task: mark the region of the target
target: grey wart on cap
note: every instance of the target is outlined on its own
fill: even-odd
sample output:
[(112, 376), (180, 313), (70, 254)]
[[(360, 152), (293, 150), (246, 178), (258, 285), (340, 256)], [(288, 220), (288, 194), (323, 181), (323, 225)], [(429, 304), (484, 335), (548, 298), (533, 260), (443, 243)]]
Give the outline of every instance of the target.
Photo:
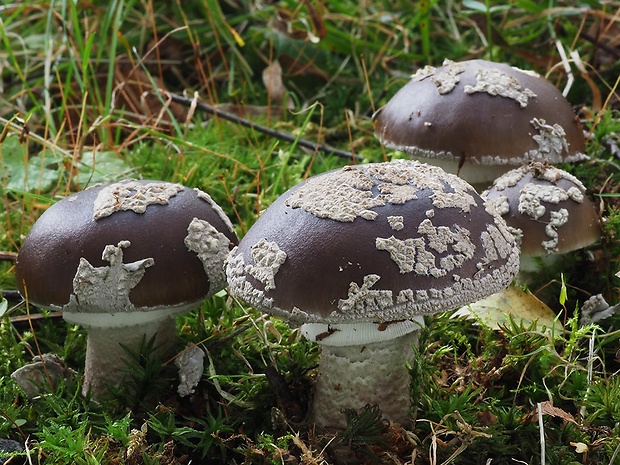
[(585, 187), (579, 179), (567, 172), (546, 163), (531, 162), (506, 173), (497, 179), (490, 188), (481, 194), (506, 221), (520, 239), (521, 259), (521, 277), (525, 278), (527, 273), (537, 269), (535, 257), (543, 257), (549, 264), (553, 261), (546, 258), (556, 258), (562, 254), (586, 247), (598, 241), (601, 235), (601, 227), (598, 213), (587, 195)]
[(258, 309), (300, 325), (302, 333), (323, 346), (312, 411), (313, 420), (319, 427), (344, 428), (343, 408), (361, 408), (367, 403), (379, 405), (388, 420), (407, 424), (409, 417), (409, 375), (405, 362), (411, 358), (411, 346), (422, 323), (422, 316), (458, 307), (505, 288), (518, 270), (518, 251), (514, 238), (501, 218), (485, 208), (484, 202), (469, 184), (439, 168), (413, 161), (401, 161), (351, 166), (312, 177), (288, 190), (265, 211), (230, 254), (226, 269), (230, 291)]
[(30, 304), (63, 312), (65, 320), (88, 328), (88, 337), (84, 385), (84, 392), (91, 390), (94, 398), (104, 394), (108, 386), (118, 386), (123, 376), (123, 360), (127, 355), (121, 344), (136, 351), (143, 340), (157, 335), (156, 342), (165, 354), (173, 349), (176, 335), (174, 317), (189, 310), (224, 287), (226, 283), (224, 261), (230, 249), (238, 242), (231, 223), (222, 210), (205, 192), (172, 183), (148, 180), (130, 180), (96, 186), (66, 197), (49, 208), (35, 223), (20, 249), (15, 268), (18, 288)]
[(375, 115), (375, 134), (385, 147), (401, 151), (459, 175), (472, 184), (488, 184), (505, 172), (532, 160), (554, 163), (586, 160), (584, 135), (579, 121), (567, 100), (553, 84), (536, 73), (522, 70), (505, 64), (479, 60), (455, 62), (446, 59), (441, 67), (427, 66), (417, 71), (411, 78)]

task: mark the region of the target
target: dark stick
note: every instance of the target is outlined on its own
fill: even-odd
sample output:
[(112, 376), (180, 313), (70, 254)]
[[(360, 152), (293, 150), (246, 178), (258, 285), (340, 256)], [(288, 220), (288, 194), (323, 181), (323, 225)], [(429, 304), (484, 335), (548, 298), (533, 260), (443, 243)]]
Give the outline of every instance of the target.
[(296, 142), (300, 146), (311, 150), (315, 150), (353, 160), (360, 161), (363, 159), (358, 155), (327, 145), (315, 143), (306, 139), (300, 138), (289, 133), (284, 133), (256, 123), (252, 121), (224, 111), (217, 109), (211, 105), (204, 103), (175, 94), (170, 93), (166, 95), (174, 102), (187, 106), (192, 106), (204, 112), (249, 128), (278, 139), (290, 142)]
[(17, 254), (13, 252), (4, 251), (0, 251), (0, 261), (9, 261), (13, 262), (17, 259)]
[(7, 299), (17, 300), (22, 298), (20, 293), (16, 290), (0, 290), (0, 296)]

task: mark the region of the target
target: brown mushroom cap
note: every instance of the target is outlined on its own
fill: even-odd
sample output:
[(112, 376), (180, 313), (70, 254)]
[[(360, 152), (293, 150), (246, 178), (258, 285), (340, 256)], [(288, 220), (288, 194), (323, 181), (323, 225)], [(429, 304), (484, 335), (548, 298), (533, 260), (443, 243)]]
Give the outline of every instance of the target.
[(544, 163), (531, 162), (528, 164), (510, 171), (497, 179), (489, 189), (482, 193), (483, 198), (492, 203), (497, 212), (503, 216), (509, 226), (519, 230), (521, 234), (521, 254), (529, 256), (542, 256), (555, 253), (565, 253), (585, 247), (597, 241), (601, 235), (601, 226), (596, 210), (587, 195), (584, 185), (575, 177), (565, 171)]
[(375, 133), (384, 146), (415, 156), (451, 160), (456, 163), (465, 162), (462, 169), (479, 170), (475, 165), (505, 165), (504, 171), (527, 162), (531, 159), (556, 163), (563, 161), (577, 161), (586, 159), (584, 135), (579, 122), (570, 105), (555, 86), (540, 76), (504, 64), (478, 60), (455, 62), (447, 60), (438, 68), (428, 66), (418, 71), (375, 116)]
[(487, 211), (482, 200), (469, 184), (439, 168), (414, 161), (399, 160), (395, 162), (350, 166), (312, 177), (288, 190), (267, 209), (230, 254), (227, 264), (227, 276), (231, 292), (264, 311), (289, 319), (293, 324), (318, 323), (390, 322), (454, 308), (500, 290), (508, 285), (518, 270), (518, 249), (502, 218)]
[[(16, 269), (17, 283), (21, 293), (38, 306), (63, 309), (75, 296), (74, 287), (79, 279), (78, 268), (96, 273), (100, 270), (111, 269), (115, 259), (128, 275), (139, 270), (144, 273), (129, 291), (129, 301), (137, 309), (144, 309), (181, 306), (200, 301), (224, 287), (223, 261), (229, 250), (237, 241), (232, 225), (221, 209), (206, 193), (180, 185), (158, 181), (131, 181), (96, 186), (66, 197), (49, 208), (36, 222), (25, 240), (17, 258)], [(100, 311), (96, 309), (79, 311)]]

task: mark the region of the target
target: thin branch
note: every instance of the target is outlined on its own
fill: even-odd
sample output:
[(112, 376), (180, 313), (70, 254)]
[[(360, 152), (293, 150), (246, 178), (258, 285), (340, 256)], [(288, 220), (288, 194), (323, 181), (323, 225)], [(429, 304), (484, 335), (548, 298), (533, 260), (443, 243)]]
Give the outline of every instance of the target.
[(201, 111), (254, 130), (287, 142), (296, 142), (298, 146), (317, 151), (357, 161), (361, 161), (362, 157), (351, 152), (346, 151), (324, 144), (318, 144), (309, 140), (301, 138), (292, 134), (278, 131), (225, 111), (215, 108), (214, 106), (175, 94), (170, 93), (169, 96), (172, 101), (190, 107), (194, 107)]
[(17, 253), (6, 251), (0, 251), (0, 261), (6, 261), (15, 262), (17, 257)]

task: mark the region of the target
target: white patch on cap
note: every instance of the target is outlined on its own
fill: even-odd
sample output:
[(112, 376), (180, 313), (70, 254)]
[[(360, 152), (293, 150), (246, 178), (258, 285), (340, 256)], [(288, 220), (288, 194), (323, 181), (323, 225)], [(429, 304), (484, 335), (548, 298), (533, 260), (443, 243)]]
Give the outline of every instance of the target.
[(396, 215), (392, 216), (388, 216), (387, 219), (390, 226), (393, 230), (398, 231), (402, 230), (404, 227), (404, 217), (399, 215)]
[(351, 282), (348, 292), (348, 298), (339, 300), (338, 305), (338, 309), (346, 313), (354, 313), (362, 315), (367, 313), (378, 312), (382, 310), (393, 306), (392, 290), (376, 290), (370, 289), (373, 285), (381, 279), (377, 274), (371, 274), (363, 277), (363, 283), (361, 287), (356, 282)]
[(207, 221), (195, 218), (191, 222), (187, 229), (188, 233), (183, 242), (189, 250), (196, 253), (201, 261), (204, 269), (209, 281), (209, 294), (211, 295), (225, 287), (226, 283), (226, 277), (224, 267), (224, 263), (229, 251), (230, 240)]
[(439, 94), (445, 94), (451, 92), (460, 80), (459, 75), (464, 72), (464, 67), (460, 64), (446, 59), (443, 63), (443, 68), (435, 71), (433, 79)]
[(422, 68), (417, 70), (411, 77), (411, 80), (415, 82), (421, 81), (429, 77), (433, 76), (434, 73), (436, 69), (435, 67), (428, 65), (426, 65), (426, 66)]
[(244, 301), (250, 305), (258, 308), (267, 309), (271, 308), (273, 304), (273, 299), (266, 297), (263, 291), (254, 287), (246, 278), (245, 270), (246, 266), (243, 255), (239, 251), (238, 247), (234, 247), (226, 259), (226, 272), (228, 283), (231, 293), (242, 297)]
[(559, 210), (550, 212), (550, 220), (545, 228), (545, 232), (550, 239), (550, 240), (541, 242), (543, 247), (548, 253), (556, 252), (559, 240), (559, 235), (557, 231), (558, 228), (564, 225), (568, 222), (569, 216), (568, 211), (563, 208)]
[(203, 191), (197, 188), (194, 188), (198, 198), (208, 203), (218, 216), (224, 223), (229, 230), (229, 231), (234, 233), (234, 227), (228, 217), (220, 206), (214, 201), (210, 195)]
[(125, 264), (123, 260), (123, 254), (122, 249), (130, 246), (130, 241), (121, 241), (116, 245), (106, 245), (102, 254), (102, 259), (109, 262), (110, 266), (96, 267), (92, 266), (85, 258), (81, 258), (78, 268), (73, 280), (73, 290), (68, 303), (63, 307), (63, 311), (71, 313), (85, 312), (92, 313), (124, 313), (134, 311), (135, 307), (129, 299), (129, 293), (141, 280), (147, 268), (154, 265), (154, 258), (148, 258)]
[(287, 257), (286, 253), (277, 246), (276, 242), (270, 242), (263, 238), (251, 247), (251, 253), (254, 265), (248, 264), (245, 268), (246, 272), (265, 285), (265, 291), (271, 290), (276, 288), (275, 281), (275, 277), (280, 267), (285, 261)]
[[(543, 202), (553, 205), (557, 205), (570, 199), (581, 204), (583, 200), (583, 193), (579, 189), (575, 187), (565, 190), (555, 185), (526, 184), (520, 191), (518, 212), (527, 215), (533, 219), (537, 220), (544, 215), (547, 209)], [(568, 211), (564, 208), (549, 212), (551, 221), (545, 226), (545, 231), (550, 240), (542, 243), (543, 246), (549, 253), (556, 252), (558, 243), (558, 236), (557, 229), (567, 223), (569, 215)]]
[(468, 211), (469, 207), (476, 204), (471, 194), (471, 187), (456, 176), (448, 175), (439, 168), (415, 162), (394, 162), (390, 163), (350, 166), (312, 178), (292, 192), (285, 203), (292, 208), (300, 208), (320, 218), (326, 218), (343, 222), (351, 222), (359, 217), (369, 220), (375, 220), (378, 214), (371, 209), (389, 204), (401, 204), (418, 198), (418, 192), (428, 188), (435, 193), (430, 197), (437, 208), (459, 208), (464, 211)]
[[(504, 216), (510, 212), (510, 204), (507, 196), (501, 195), (496, 196), (498, 197), (490, 198), (486, 198), (485, 204), (487, 212), (493, 215), (497, 215)], [(483, 192), (483, 198), (486, 196)]]
[(498, 259), (504, 259), (511, 254), (513, 243), (506, 240), (506, 236), (494, 225), (487, 225), (487, 229), (481, 235), (481, 242), (484, 250), (487, 264)]
[(441, 254), (449, 251), (453, 252), (439, 258), (439, 269), (437, 272), (444, 276), (447, 272), (461, 267), (465, 262), (473, 257), (475, 252), (475, 246), (470, 238), (470, 231), (455, 224), (451, 228), (446, 226), (434, 226), (430, 219), (425, 219), (420, 224), (418, 228), (419, 233), (426, 235), (429, 248), (434, 250)]
[(509, 171), (498, 178), (494, 181), (493, 185), (493, 189), (501, 191), (514, 186), (529, 172), (527, 166), (522, 166)]
[(472, 94), (478, 92), (485, 92), (493, 96), (499, 96), (515, 100), (522, 108), (527, 107), (528, 99), (538, 96), (528, 88), (522, 89), (517, 79), (510, 75), (498, 69), (492, 68), (482, 68), (476, 71), (476, 77), (477, 81), (475, 86), (466, 85), (464, 91), (468, 94)]
[(96, 220), (109, 216), (118, 211), (126, 211), (130, 210), (136, 213), (144, 213), (149, 205), (157, 204), (164, 205), (168, 203), (170, 198), (184, 190), (184, 185), (162, 182), (152, 182), (144, 184), (137, 181), (122, 181), (104, 187), (98, 194), (93, 206), (93, 218)]
[(544, 215), (546, 208), (542, 203), (543, 202), (554, 205), (558, 204), (569, 199), (568, 192), (560, 187), (555, 185), (542, 185), (529, 183), (522, 187), (519, 197), (519, 204), (518, 209), (519, 213), (527, 215), (535, 220)]
[(424, 263), (424, 267), (420, 270), (426, 271), (430, 265), (434, 265), (434, 256), (425, 250), (424, 238), (410, 238), (403, 240), (398, 239), (393, 236), (386, 238), (376, 238), (375, 243), (378, 250), (387, 251), (390, 255), (391, 259), (396, 263), (401, 274), (408, 273), (414, 271), (414, 267), (419, 266), (419, 262)]
[(434, 193), (431, 197), (433, 201), (433, 205), (439, 208), (460, 208), (464, 212), (469, 212), (471, 206), (478, 206), (473, 196), (463, 190), (460, 190), (456, 192), (448, 192)]
[(544, 159), (552, 163), (558, 163), (562, 161), (562, 152), (568, 153), (569, 149), (569, 145), (566, 139), (566, 133), (563, 127), (558, 124), (548, 125), (544, 119), (533, 118), (530, 122), (534, 128), (539, 132), (531, 137), (538, 143), (538, 149), (530, 151), (528, 154), (531, 158), (538, 159)]

